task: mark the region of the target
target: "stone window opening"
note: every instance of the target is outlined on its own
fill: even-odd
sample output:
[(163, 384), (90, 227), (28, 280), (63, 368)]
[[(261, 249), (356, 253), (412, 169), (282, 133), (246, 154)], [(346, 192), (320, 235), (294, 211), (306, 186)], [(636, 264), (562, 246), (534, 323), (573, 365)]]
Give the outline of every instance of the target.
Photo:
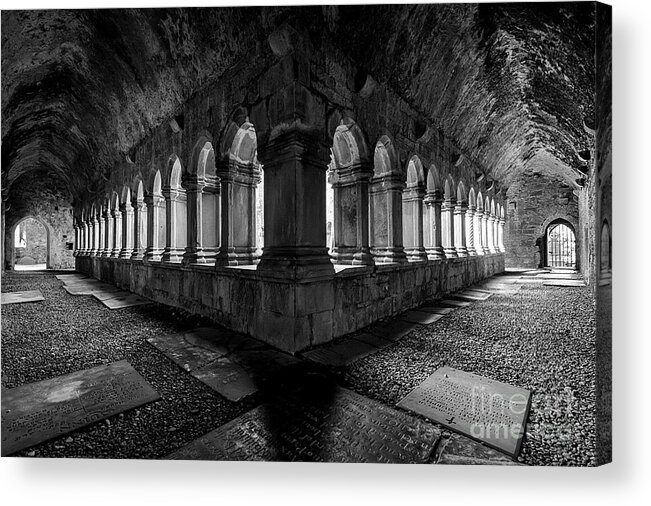
[(576, 243), (574, 231), (571, 225), (563, 219), (558, 219), (548, 225), (545, 236), (546, 241), (545, 248), (546, 261), (545, 263), (546, 267), (555, 268), (576, 268)]

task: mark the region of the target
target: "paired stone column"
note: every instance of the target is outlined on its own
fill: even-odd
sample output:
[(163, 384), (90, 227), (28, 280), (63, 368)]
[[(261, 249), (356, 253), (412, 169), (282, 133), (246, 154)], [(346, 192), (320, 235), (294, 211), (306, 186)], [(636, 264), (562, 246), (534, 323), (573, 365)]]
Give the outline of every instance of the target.
[(102, 242), (101, 241), (101, 221), (98, 213), (97, 215), (93, 216), (92, 227), (93, 230), (92, 247), (90, 252), (91, 256), (99, 256)]
[(147, 206), (144, 200), (139, 200), (136, 198), (132, 199), (133, 219), (133, 237), (134, 239), (131, 260), (143, 260), (146, 250), (148, 237), (147, 234)]
[(487, 229), (488, 245), (489, 253), (493, 254), (498, 252), (495, 245), (495, 215), (489, 214), (487, 221)]
[(297, 281), (327, 279), (334, 275), (334, 269), (326, 245), (326, 233), (325, 174), (329, 160), (329, 149), (319, 141), (319, 133), (294, 125), (276, 137), (258, 146), (258, 157), (265, 173), (264, 196), (264, 212), (265, 220), (263, 253), (257, 269), (264, 276)]
[(82, 236), (81, 239), (83, 242), (83, 255), (86, 256), (88, 255), (90, 251), (91, 235), (91, 231), (90, 226), (88, 221), (84, 221), (82, 224), (81, 233)]
[(213, 264), (218, 252), (221, 224), (220, 213), (221, 209), (220, 196), (220, 183), (219, 178), (212, 176), (201, 177), (195, 174), (187, 174), (182, 183), (186, 191), (188, 220), (187, 235), (187, 245), (183, 257), (183, 264)]
[(468, 255), (471, 256), (476, 256), (477, 252), (475, 248), (475, 215), (476, 207), (473, 205), (469, 205), (466, 212), (466, 239)]
[(126, 202), (120, 205), (120, 209), (122, 216), (122, 246), (119, 254), (119, 258), (130, 259), (133, 253), (134, 243), (134, 211), (131, 202)]
[(448, 197), (443, 200), (442, 207), (442, 215), (441, 219), (442, 227), (442, 242), (446, 258), (457, 258), (458, 254), (455, 245), (454, 213), (456, 203), (454, 197)]
[(370, 225), (372, 241), (371, 252), (376, 262), (381, 263), (403, 263), (407, 260), (403, 245), (402, 228), (402, 191), (405, 185), (400, 174), (389, 173), (375, 176), (371, 179), (369, 192), (371, 209)]
[(498, 248), (501, 253), (505, 253), (506, 251), (504, 243), (504, 232), (505, 218), (501, 217), (499, 217), (497, 221), (498, 243)]
[(246, 163), (230, 160), (219, 164), (217, 168), (217, 175), (220, 181), (221, 191), (221, 237), (219, 251), (216, 261), (216, 265), (241, 265), (254, 264), (257, 259), (256, 234), (256, 207), (255, 190), (261, 179), (259, 168), (252, 162)]
[(145, 253), (145, 259), (149, 262), (154, 262), (161, 261), (165, 243), (165, 231), (166, 225), (164, 216), (165, 208), (165, 199), (160, 195), (148, 195), (144, 198), (147, 208), (147, 247)]
[(439, 190), (435, 190), (426, 194), (424, 201), (427, 211), (425, 226), (429, 231), (430, 243), (426, 247), (426, 251), (428, 260), (441, 260), (445, 258), (445, 254), (442, 245), (441, 212), (441, 205), (443, 201), (442, 194)]
[(186, 196), (184, 191), (167, 186), (162, 189), (166, 209), (165, 216), (165, 235), (166, 239), (165, 248), (162, 255), (162, 261), (169, 263), (180, 263), (186, 248), (187, 236), (187, 207)]
[(338, 167), (333, 170), (331, 182), (334, 196), (334, 247), (331, 254), (336, 264), (373, 265), (373, 258), (370, 252), (369, 239), (369, 181), (373, 172), (369, 163), (353, 164), (348, 167)]
[(101, 256), (106, 257), (110, 256), (111, 250), (110, 241), (112, 233), (112, 230), (110, 226), (111, 217), (110, 216), (110, 210), (106, 207), (102, 212), (102, 227), (101, 234), (102, 238), (101, 251)]
[(427, 261), (427, 254), (424, 246), (423, 221), (423, 204), (425, 193), (425, 189), (419, 184), (412, 186), (407, 186), (403, 194), (402, 201), (403, 238), (405, 251), (408, 261), (414, 262)]
[(74, 222), (73, 226), (74, 234), (74, 247), (73, 256), (83, 255), (83, 244), (81, 239), (80, 228), (78, 224)]
[(482, 245), (485, 255), (490, 253), (488, 238), (488, 222), (489, 214), (487, 210), (484, 210), (481, 216), (482, 238)]
[(457, 201), (455, 206), (453, 215), (454, 223), (454, 231), (455, 247), (458, 257), (468, 257), (468, 251), (466, 245), (466, 213), (467, 207), (465, 201)]
[(122, 240), (122, 216), (119, 207), (111, 210), (112, 243), (112, 245), (110, 256), (113, 258), (118, 258), (121, 250)]

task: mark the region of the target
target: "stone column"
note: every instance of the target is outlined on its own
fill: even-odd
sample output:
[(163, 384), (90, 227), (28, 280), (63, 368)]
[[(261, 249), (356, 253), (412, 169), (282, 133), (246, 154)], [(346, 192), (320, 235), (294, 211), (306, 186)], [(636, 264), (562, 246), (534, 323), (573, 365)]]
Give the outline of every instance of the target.
[(492, 253), (497, 253), (497, 249), (495, 247), (495, 239), (494, 235), (495, 227), (495, 217), (490, 213), (487, 219), (487, 231), (488, 245), (489, 253), (494, 254)]
[(165, 223), (161, 223), (161, 210), (165, 208), (165, 201), (163, 197), (159, 195), (148, 195), (144, 198), (147, 208), (147, 247), (145, 253), (145, 259), (149, 262), (157, 262), (161, 260), (163, 251), (163, 245), (160, 236), (165, 237), (163, 232), (165, 228)]
[(469, 256), (476, 256), (477, 252), (475, 248), (475, 215), (476, 207), (473, 205), (469, 205), (466, 214), (466, 226), (467, 250)]
[(217, 166), (217, 174), (220, 181), (221, 209), (221, 238), (219, 252), (216, 261), (216, 265), (242, 265), (253, 264), (257, 259), (256, 234), (255, 190), (261, 179), (258, 169), (253, 163), (241, 163), (233, 161), (225, 161)]
[(81, 239), (83, 242), (83, 255), (86, 256), (89, 254), (91, 246), (91, 231), (89, 221), (82, 222), (81, 236), (82, 235)]
[(431, 239), (430, 245), (426, 247), (428, 260), (441, 260), (445, 258), (445, 254), (442, 245), (441, 214), (441, 205), (443, 201), (441, 192), (438, 190), (427, 193), (424, 202), (428, 210), (426, 226), (429, 230), (430, 239)]
[(84, 248), (83, 242), (81, 238), (82, 234), (80, 234), (80, 228), (78, 224), (74, 222), (73, 226), (74, 234), (74, 245), (73, 256), (83, 255), (83, 246)]
[(457, 258), (458, 254), (455, 245), (454, 213), (455, 205), (456, 203), (453, 197), (444, 198), (442, 205), (442, 217), (441, 221), (442, 225), (443, 245), (445, 256), (448, 258)]
[(328, 279), (334, 275), (334, 269), (326, 245), (326, 232), (325, 174), (329, 160), (329, 149), (318, 140), (318, 133), (303, 129), (296, 125), (262, 145), (258, 145), (258, 157), (265, 172), (264, 197), (264, 212), (265, 220), (263, 253), (257, 270), (265, 276), (289, 280), (305, 280)]
[(164, 251), (162, 255), (162, 261), (169, 263), (180, 263), (185, 250), (187, 238), (187, 216), (186, 211), (187, 207), (185, 195), (185, 192), (166, 186), (162, 191), (164, 197), (166, 212), (166, 221), (165, 225), (166, 231), (166, 243)]
[(139, 200), (135, 198), (132, 199), (133, 219), (133, 239), (134, 237), (133, 250), (131, 256), (131, 260), (141, 260), (144, 258), (147, 245), (148, 236), (147, 235), (147, 206), (144, 200)]
[(369, 193), (372, 211), (370, 222), (373, 240), (371, 252), (376, 262), (385, 263), (397, 262), (401, 263), (407, 260), (403, 245), (402, 230), (402, 191), (405, 185), (400, 174), (382, 174), (371, 179)]
[(117, 258), (120, 254), (122, 242), (122, 216), (119, 208), (111, 210), (112, 241), (112, 247), (110, 255), (113, 258)]
[(453, 212), (454, 226), (455, 247), (458, 257), (468, 257), (468, 251), (466, 245), (466, 208), (467, 210), (466, 202), (462, 201), (457, 201)]
[(505, 220), (502, 216), (498, 220), (498, 247), (500, 252), (505, 253), (506, 251), (505, 246), (503, 241)]
[(213, 176), (200, 177), (193, 173), (185, 176), (182, 184), (186, 191), (188, 220), (187, 235), (187, 245), (183, 257), (183, 264), (211, 264), (215, 262), (215, 258), (218, 252), (218, 239), (220, 235), (220, 179)]
[(489, 215), (488, 211), (484, 210), (481, 216), (482, 234), (482, 243), (484, 254), (490, 254), (490, 249), (488, 245), (489, 244), (488, 239), (488, 221)]
[(92, 243), (92, 247), (90, 252), (91, 256), (99, 256), (100, 252), (101, 238), (101, 232), (100, 228), (101, 228), (100, 224), (99, 215), (93, 216), (92, 226), (93, 234)]
[(110, 256), (111, 250), (110, 241), (112, 233), (112, 230), (110, 226), (110, 221), (111, 221), (109, 209), (105, 208), (102, 212), (102, 222), (103, 226), (102, 241), (102, 245), (101, 256), (106, 257)]
[(423, 230), (423, 202), (425, 194), (425, 189), (421, 186), (407, 187), (404, 192), (402, 200), (403, 220), (403, 236), (405, 251), (408, 261), (416, 262), (421, 261), (426, 261), (427, 255), (424, 247)]
[(120, 208), (122, 216), (122, 246), (119, 254), (119, 258), (130, 259), (133, 253), (134, 243), (134, 211), (130, 201), (121, 204)]
[(344, 167), (338, 167), (333, 170), (332, 185), (334, 196), (334, 245), (332, 256), (337, 264), (368, 265), (373, 265), (373, 258), (370, 252), (369, 241), (369, 180), (372, 175), (372, 167), (368, 164), (362, 163)]

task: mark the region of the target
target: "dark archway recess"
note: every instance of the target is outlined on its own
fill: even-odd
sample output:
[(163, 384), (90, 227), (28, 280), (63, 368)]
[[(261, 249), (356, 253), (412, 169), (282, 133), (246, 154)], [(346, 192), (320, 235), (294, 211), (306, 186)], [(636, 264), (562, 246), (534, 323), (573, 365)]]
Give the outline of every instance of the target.
[(578, 269), (579, 265), (579, 261), (575, 231), (573, 225), (567, 221), (562, 219), (558, 219), (551, 222), (547, 227), (542, 242), (542, 250), (543, 266), (553, 268), (565, 268)]

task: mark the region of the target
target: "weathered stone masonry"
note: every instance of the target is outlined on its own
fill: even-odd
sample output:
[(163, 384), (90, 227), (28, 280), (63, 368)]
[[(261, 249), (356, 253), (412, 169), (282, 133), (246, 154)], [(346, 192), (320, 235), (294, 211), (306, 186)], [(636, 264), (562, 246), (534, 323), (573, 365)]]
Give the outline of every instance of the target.
[[(132, 151), (130, 158), (113, 171), (111, 189), (101, 201), (89, 201), (78, 207), (75, 222), (78, 248), (75, 253), (77, 269), (164, 303), (195, 311), (292, 352), (327, 341), (503, 270), (504, 211), (501, 198), (475, 178), (480, 171), (444, 133), (370, 76), (356, 84), (357, 69), (333, 47), (324, 44), (316, 50), (290, 25), (282, 25), (270, 37), (263, 64), (242, 68), (191, 98), (169, 123), (158, 127)], [(328, 166), (335, 195), (334, 251), (326, 249), (325, 189)], [(255, 191), (264, 173), (264, 246), (261, 253), (255, 241)]]

